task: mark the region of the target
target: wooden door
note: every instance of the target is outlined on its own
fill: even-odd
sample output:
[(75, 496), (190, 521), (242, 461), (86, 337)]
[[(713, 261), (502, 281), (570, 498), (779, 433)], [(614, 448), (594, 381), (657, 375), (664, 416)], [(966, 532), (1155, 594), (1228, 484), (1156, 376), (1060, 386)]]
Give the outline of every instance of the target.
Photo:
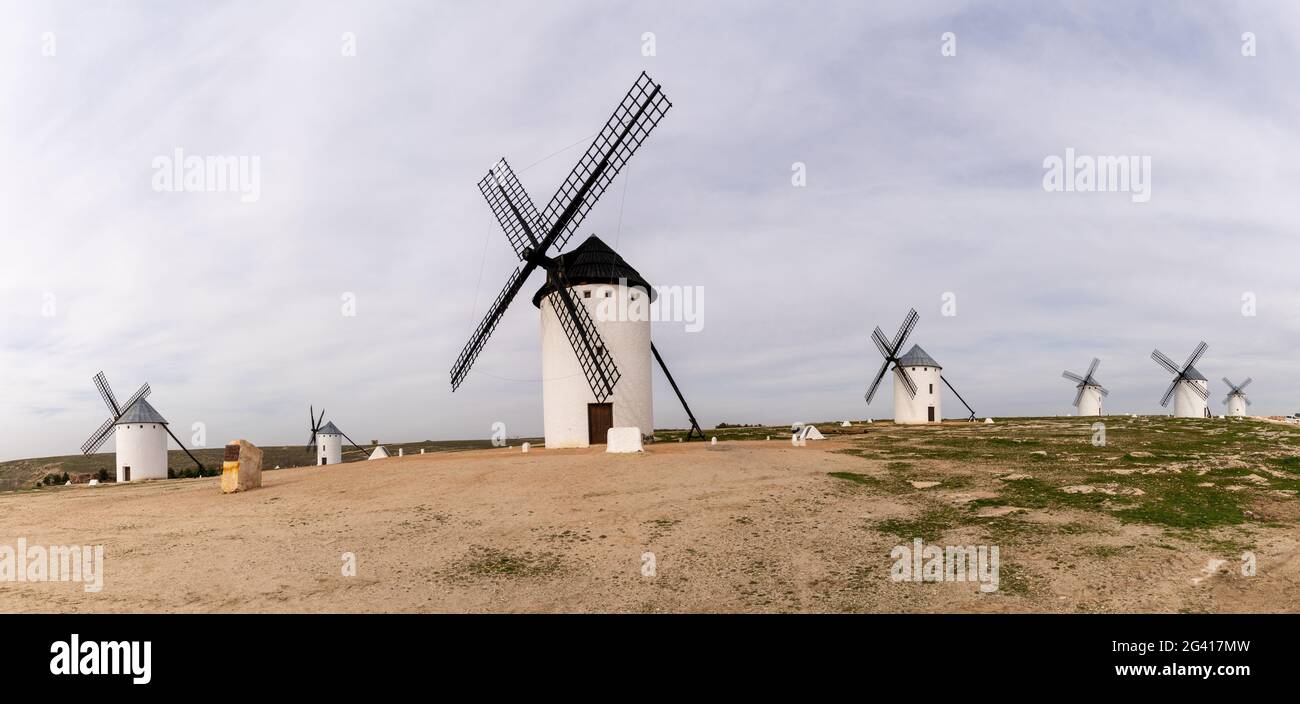
[(613, 427), (612, 403), (590, 403), (588, 409), (589, 443), (593, 445), (598, 444), (606, 444), (609, 429)]
[(123, 466), (123, 474), (124, 482), (131, 482), (131, 468), (128, 466)]
[(928, 409), (928, 422), (935, 422), (935, 407), (931, 406)]

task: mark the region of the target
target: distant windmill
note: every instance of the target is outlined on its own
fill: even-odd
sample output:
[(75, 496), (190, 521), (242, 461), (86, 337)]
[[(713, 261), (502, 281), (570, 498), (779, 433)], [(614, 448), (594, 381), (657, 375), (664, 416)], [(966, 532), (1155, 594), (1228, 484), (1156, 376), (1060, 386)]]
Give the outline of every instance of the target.
[(974, 420), (976, 414), (941, 373), (943, 367), (918, 345), (913, 345), (909, 351), (900, 357), (898, 353), (919, 320), (919, 316), (913, 308), (908, 313), (893, 340), (888, 340), (880, 328), (876, 327), (871, 337), (884, 358), (881, 368), (865, 395), (866, 402), (870, 404), (884, 376), (892, 363), (894, 374), (894, 421), (900, 424), (917, 424), (942, 421), (941, 397), (937, 390), (937, 383), (941, 381), (957, 396), (970, 413), (968, 420)]
[(307, 448), (309, 453), (315, 446), (317, 458), (317, 465), (338, 464), (342, 462), (342, 442), (344, 438), (357, 450), (365, 454), (365, 450), (361, 448), (331, 422), (322, 424), (324, 413), (324, 408), (318, 418), (314, 412), (314, 406), (309, 406), (311, 436)]
[(1093, 377), (1100, 363), (1100, 359), (1094, 358), (1091, 363), (1086, 374), (1081, 376), (1068, 371), (1063, 371), (1062, 376), (1067, 379), (1077, 383), (1077, 392), (1073, 404), (1076, 408), (1078, 416), (1102, 416), (1102, 398), (1108, 395), (1108, 391)]
[(1175, 400), (1174, 413), (1175, 417), (1200, 418), (1209, 417), (1208, 400), (1208, 381), (1194, 366), (1208, 348), (1207, 344), (1202, 340), (1180, 368), (1173, 361), (1157, 349), (1153, 351), (1152, 358), (1163, 368), (1175, 375), (1170, 385), (1161, 400), (1161, 407), (1167, 407), (1171, 398)]
[(610, 427), (639, 427), (645, 436), (653, 433), (651, 355), (659, 363), (687, 413), (692, 427), (687, 437), (705, 437), (650, 337), (650, 315), (611, 320), (599, 316), (601, 302), (618, 311), (647, 310), (656, 293), (642, 276), (594, 234), (568, 254), (559, 253), (614, 178), (672, 105), (661, 90), (643, 71), (543, 212), (539, 211), (506, 161), (501, 158), (478, 185), (523, 265), (515, 270), (453, 365), (450, 375), (453, 392), (459, 387), (506, 310), (535, 268), (545, 271), (545, 283), (532, 300), (541, 311), (544, 426), (546, 448), (579, 447), (604, 443)]
[(1246, 416), (1246, 406), (1252, 405), (1250, 401), (1246, 396), (1244, 390), (1253, 380), (1249, 377), (1239, 385), (1234, 384), (1227, 377), (1221, 378), (1230, 390), (1223, 402), (1228, 407), (1227, 416)]
[(116, 430), (116, 481), (125, 482), (168, 477), (167, 435), (171, 437), (177, 444), (202, 471), (203, 466), (169, 429), (167, 421), (145, 400), (151, 391), (147, 382), (120, 407), (102, 370), (92, 378), (111, 415), (81, 447), (83, 454), (93, 454)]

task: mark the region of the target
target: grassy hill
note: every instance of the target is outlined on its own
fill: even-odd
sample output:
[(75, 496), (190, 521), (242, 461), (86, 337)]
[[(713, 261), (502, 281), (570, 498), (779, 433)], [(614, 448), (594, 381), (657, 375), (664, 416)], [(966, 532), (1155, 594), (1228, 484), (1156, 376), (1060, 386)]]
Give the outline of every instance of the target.
[[(36, 488), (46, 475), (67, 473), (75, 481), (79, 478), (84, 480), (104, 469), (110, 478), (115, 474), (114, 452), (102, 452), (91, 455), (71, 455), (23, 459), (0, 462), (0, 492)], [(408, 454), (418, 454), (422, 449), (428, 452), (442, 452), (490, 448), (490, 440), (456, 440), (452, 441), (427, 441), (404, 443), (381, 443), (394, 457), (401, 448)], [(314, 463), (314, 454), (301, 445), (293, 446), (262, 446), (264, 469), (309, 465)], [(219, 472), (222, 464), (223, 446), (190, 450), (209, 472)], [(170, 450), (168, 454), (168, 468), (178, 473), (197, 469), (182, 450)], [(360, 461), (366, 458), (361, 453), (345, 445), (344, 462)], [(540, 444), (540, 439), (509, 439), (514, 446), (526, 441)], [(366, 446), (368, 453), (374, 446)]]

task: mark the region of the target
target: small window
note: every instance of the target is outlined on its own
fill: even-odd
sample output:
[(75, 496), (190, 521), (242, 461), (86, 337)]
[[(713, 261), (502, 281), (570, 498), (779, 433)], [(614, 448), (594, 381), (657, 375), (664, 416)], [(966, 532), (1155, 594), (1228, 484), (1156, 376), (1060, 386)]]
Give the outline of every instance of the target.
[(603, 292), (605, 293), (604, 297), (608, 298), (612, 296), (612, 291), (608, 290), (607, 290)]
[(591, 292), (589, 291), (583, 291), (583, 297), (586, 298), (590, 298), (591, 296)]
[(640, 295), (634, 292), (630, 294), (630, 299), (633, 300), (638, 300), (638, 296)]
[(934, 386), (931, 382), (931, 384), (929, 384), (929, 393), (932, 394), (934, 393)]

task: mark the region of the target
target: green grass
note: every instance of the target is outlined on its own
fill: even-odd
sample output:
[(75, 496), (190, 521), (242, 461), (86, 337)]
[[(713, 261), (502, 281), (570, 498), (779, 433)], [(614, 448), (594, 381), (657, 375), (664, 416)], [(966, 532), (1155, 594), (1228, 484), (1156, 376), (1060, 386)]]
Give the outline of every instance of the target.
[(997, 593), (1007, 596), (1030, 596), (1035, 590), (1039, 581), (1027, 569), (1001, 559), (998, 572), (999, 582)]
[[(1009, 506), (1050, 511), (1064, 509), (1102, 514), (1123, 522), (1152, 525), (1174, 530), (1202, 531), (1247, 523), (1251, 506), (1264, 497), (1277, 501), (1275, 490), (1300, 491), (1300, 428), (1247, 420), (1209, 420), (1114, 416), (1100, 419), (1106, 426), (1105, 445), (1094, 445), (1093, 418), (1022, 418), (998, 420), (993, 425), (961, 423), (901, 428), (887, 424), (870, 425), (856, 447), (842, 452), (894, 471), (902, 478), (941, 480), (940, 490), (961, 487), (992, 489), (998, 495), (968, 503), (971, 514), (980, 508)], [(909, 522), (885, 523), (882, 529), (936, 530), (942, 523), (952, 528), (963, 523), (956, 514), (924, 508), (921, 516)], [(1066, 493), (1062, 488), (1073, 485), (1093, 485), (1093, 493)], [(1030, 479), (1000, 482), (991, 478), (1015, 473), (1030, 475)], [(944, 463), (943, 473), (925, 473), (929, 462)], [(1251, 473), (1264, 478), (1267, 484), (1243, 479)], [(1228, 484), (1245, 488), (1229, 492)], [(1265, 468), (1286, 473), (1277, 477)]]
[(1281, 470), (1296, 474), (1300, 474), (1300, 456), (1287, 456), (1285, 457), (1271, 458), (1270, 463), (1277, 468)]
[(490, 547), (472, 546), (464, 558), (454, 564), (451, 570), (444, 575), (449, 581), (472, 581), (482, 579), (526, 579), (552, 576), (561, 573), (564, 567), (559, 557), (552, 552), (538, 552), (527, 551), (520, 553), (514, 553)]
[(1178, 528), (1209, 528), (1243, 523), (1245, 519), (1243, 512), (1250, 498), (1248, 492), (1232, 492), (1196, 486), (1200, 478), (1183, 474), (1146, 475), (1137, 483), (1147, 494), (1139, 498), (1137, 505), (1115, 511), (1114, 515), (1126, 522), (1156, 524)]
[(955, 507), (935, 504), (924, 509), (917, 517), (887, 519), (879, 521), (874, 524), (875, 529), (908, 541), (919, 538), (928, 543), (939, 542), (945, 534), (954, 529), (978, 520), (968, 513)]
[(863, 474), (848, 472), (830, 472), (828, 475), (835, 478), (844, 480), (859, 484), (871, 486), (878, 486), (884, 483), (880, 480)]
[(1128, 548), (1119, 546), (1105, 545), (1092, 545), (1082, 547), (1082, 553), (1095, 557), (1106, 559), (1117, 557), (1124, 554)]

